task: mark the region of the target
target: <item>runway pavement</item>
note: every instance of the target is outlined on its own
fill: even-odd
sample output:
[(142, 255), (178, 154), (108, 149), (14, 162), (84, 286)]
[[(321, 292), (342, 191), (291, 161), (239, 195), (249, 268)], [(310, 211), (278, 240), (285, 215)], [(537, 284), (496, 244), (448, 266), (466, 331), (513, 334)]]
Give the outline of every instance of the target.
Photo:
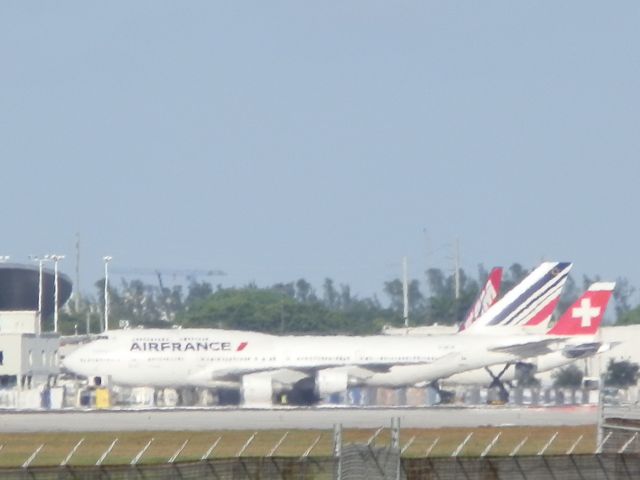
[(112, 431), (191, 430), (196, 431), (219, 430), (306, 429), (331, 429), (334, 424), (340, 423), (346, 428), (375, 428), (389, 425), (392, 417), (399, 417), (403, 428), (424, 428), (529, 425), (534, 426), (587, 425), (597, 423), (597, 408), (593, 406), (571, 406), (567, 407), (538, 407), (534, 408), (496, 407), (357, 408), (329, 408), (227, 409), (177, 409), (80, 411), (76, 410), (33, 412), (7, 411), (0, 413), (0, 432), (43, 432)]

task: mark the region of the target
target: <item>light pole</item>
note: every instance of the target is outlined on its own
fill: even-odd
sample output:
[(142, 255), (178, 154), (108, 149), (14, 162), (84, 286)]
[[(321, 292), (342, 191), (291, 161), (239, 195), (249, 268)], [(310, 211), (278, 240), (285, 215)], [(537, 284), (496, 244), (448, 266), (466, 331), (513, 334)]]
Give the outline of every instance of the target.
[(38, 298), (38, 324), (37, 333), (38, 335), (42, 333), (42, 318), (43, 296), (43, 263), (50, 260), (50, 255), (30, 255), (29, 258), (34, 261), (38, 261), (39, 275)]
[(104, 331), (108, 331), (109, 327), (108, 319), (109, 309), (108, 284), (108, 265), (112, 258), (111, 256), (103, 256), (104, 266), (105, 277), (104, 292), (104, 318), (105, 322)]
[(54, 332), (58, 333), (58, 326), (59, 294), (59, 286), (58, 263), (59, 261), (64, 259), (66, 257), (63, 255), (54, 254), (50, 255), (50, 259), (54, 261)]

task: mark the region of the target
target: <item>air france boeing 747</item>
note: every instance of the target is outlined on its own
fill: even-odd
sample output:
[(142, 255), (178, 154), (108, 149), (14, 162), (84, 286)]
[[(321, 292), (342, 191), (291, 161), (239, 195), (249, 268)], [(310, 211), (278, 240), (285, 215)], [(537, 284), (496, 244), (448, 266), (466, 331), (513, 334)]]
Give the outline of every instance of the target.
[(79, 348), (63, 360), (64, 367), (79, 375), (104, 378), (115, 384), (133, 386), (174, 387), (197, 386), (240, 391), (246, 403), (270, 402), (274, 394), (280, 392), (297, 392), (300, 398), (316, 398), (345, 391), (349, 385), (377, 385), (402, 386), (444, 377), (466, 370), (514, 361), (548, 352), (563, 342), (562, 338), (534, 335), (476, 335), (484, 324), (489, 330), (505, 324), (516, 325), (526, 321), (553, 299), (550, 293), (562, 288), (571, 267), (571, 263), (545, 262), (496, 303), (469, 328), (459, 335), (423, 337), (419, 336), (277, 336), (262, 333), (213, 329), (131, 330), (108, 331), (97, 340)]

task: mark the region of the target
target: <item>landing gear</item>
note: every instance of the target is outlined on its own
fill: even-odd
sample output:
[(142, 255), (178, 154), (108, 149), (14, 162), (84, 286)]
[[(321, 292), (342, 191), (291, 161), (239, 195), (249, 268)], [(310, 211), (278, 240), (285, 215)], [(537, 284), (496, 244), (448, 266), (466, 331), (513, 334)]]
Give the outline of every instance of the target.
[(289, 404), (307, 406), (316, 404), (320, 399), (315, 390), (315, 380), (312, 378), (304, 378), (296, 383), (293, 388), (288, 394), (288, 400)]
[(515, 365), (515, 379), (517, 382), (518, 387), (536, 387), (540, 384), (539, 380), (534, 376), (537, 371), (537, 366), (534, 364), (526, 362), (517, 362)]
[[(501, 379), (501, 378), (511, 365), (510, 363), (507, 363), (500, 372), (496, 375), (491, 371), (489, 367), (485, 367), (485, 369), (492, 379), (491, 383), (489, 386), (487, 403), (498, 403), (503, 404), (509, 402), (509, 391), (505, 387), (505, 383)], [(509, 382), (506, 383), (511, 389), (513, 387)], [(492, 393), (495, 392), (495, 398)]]
[(454, 402), (455, 398), (455, 392), (441, 389), (438, 380), (435, 380), (429, 383), (429, 387), (436, 391), (439, 397), (438, 404), (450, 404)]
[(196, 404), (197, 398), (197, 393), (195, 388), (191, 387), (182, 388), (176, 389), (177, 397), (177, 401), (176, 406), (192, 406)]
[(222, 406), (237, 405), (241, 404), (241, 394), (239, 390), (235, 389), (221, 389), (223, 388), (217, 390), (218, 398), (218, 405)]

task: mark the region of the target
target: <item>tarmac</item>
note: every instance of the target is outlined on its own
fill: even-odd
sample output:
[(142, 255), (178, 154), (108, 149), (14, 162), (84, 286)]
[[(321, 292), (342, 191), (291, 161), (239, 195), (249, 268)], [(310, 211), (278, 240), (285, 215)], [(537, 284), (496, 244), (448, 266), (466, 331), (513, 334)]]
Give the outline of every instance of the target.
[(591, 425), (597, 423), (597, 406), (521, 407), (502, 406), (490, 407), (473, 407), (369, 408), (335, 407), (257, 409), (241, 408), (209, 408), (110, 410), (6, 411), (0, 413), (0, 433), (57, 432), (73, 432), (90, 431), (101, 432), (124, 431), (186, 431), (293, 429), (332, 429), (334, 424), (341, 424), (345, 428), (374, 428), (390, 425), (391, 418), (399, 418), (402, 428), (476, 427), (483, 426), (562, 426)]

